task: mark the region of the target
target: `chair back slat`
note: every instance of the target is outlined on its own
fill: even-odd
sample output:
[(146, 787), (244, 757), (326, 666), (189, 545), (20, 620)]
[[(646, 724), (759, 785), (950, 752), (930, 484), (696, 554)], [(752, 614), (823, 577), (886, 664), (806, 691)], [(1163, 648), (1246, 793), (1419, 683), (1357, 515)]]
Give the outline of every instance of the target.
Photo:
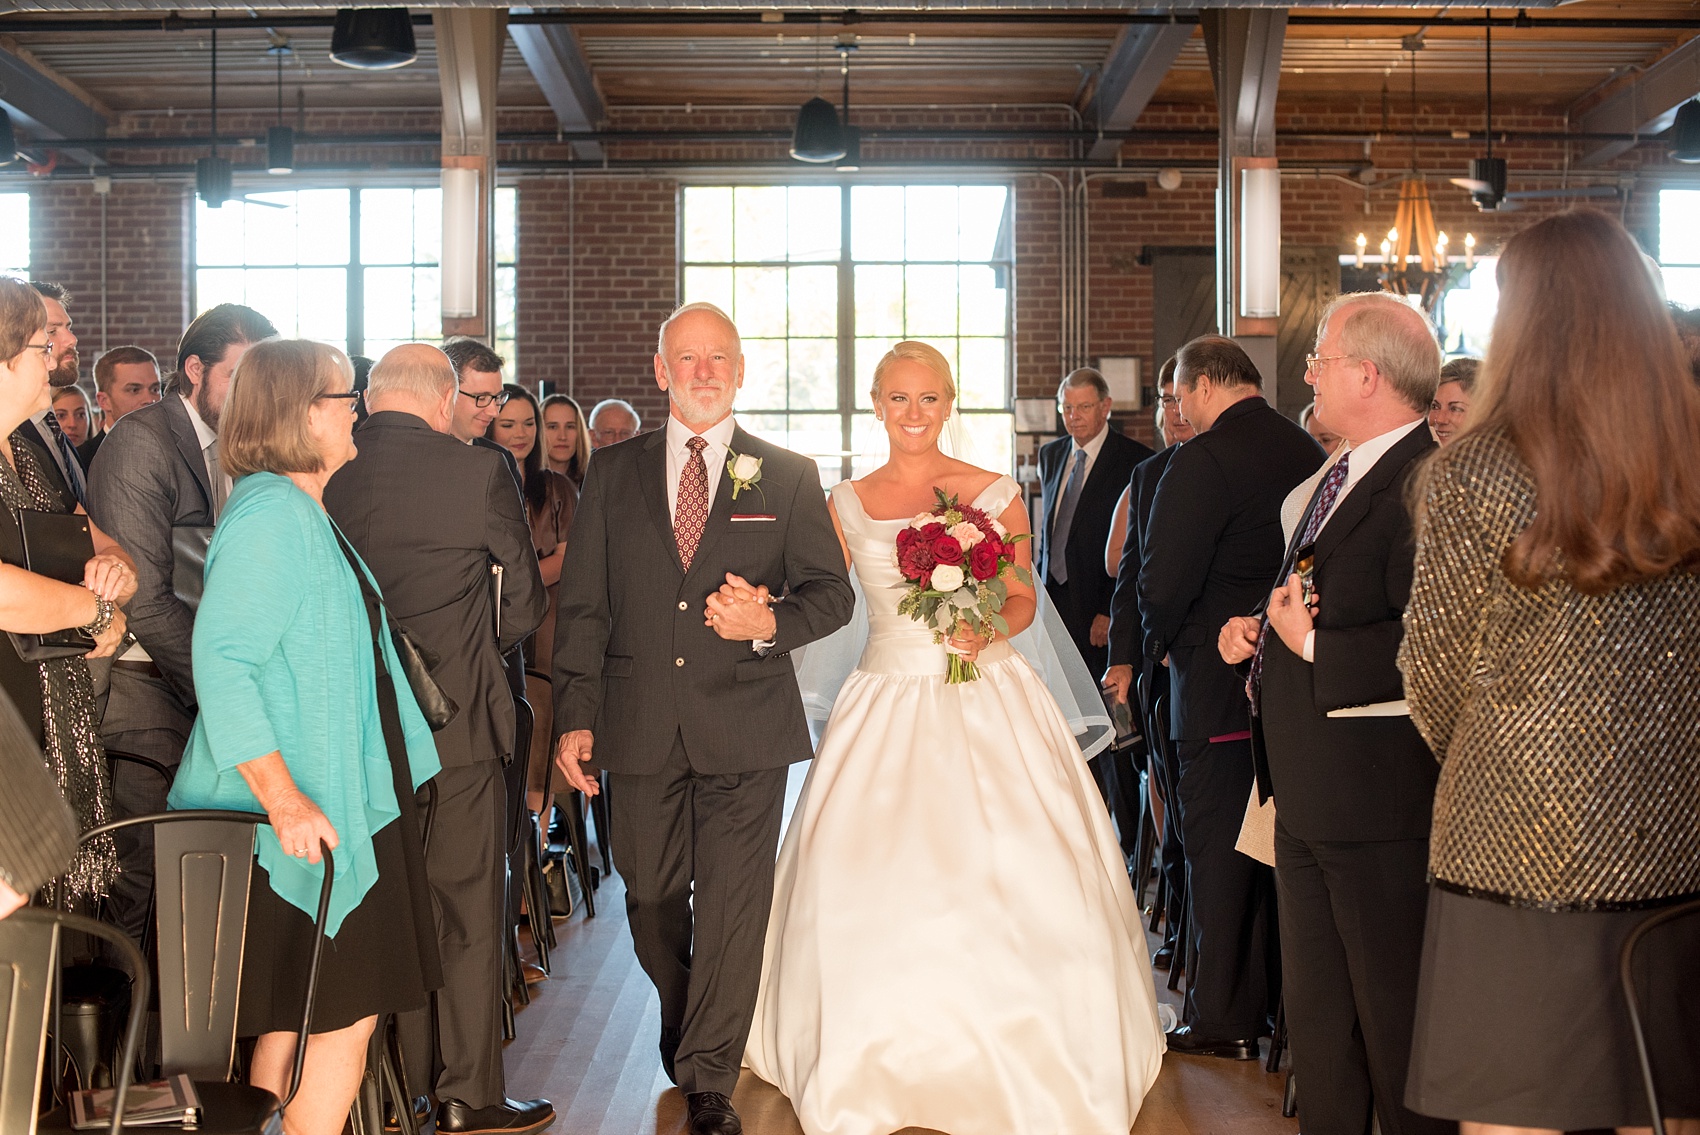
[(52, 976), (57, 946), (57, 926), (51, 921), (15, 916), (0, 921), (0, 1029), (0, 1047), (0, 1131), (34, 1134), (52, 987)]
[(219, 1081), (229, 1077), (234, 1052), (241, 966), (246, 925), (254, 839), (254, 823), (219, 819), (159, 824), (154, 831), (158, 955), (161, 1005), (174, 1007), (161, 1015), (161, 1065), (166, 1075), (184, 1073), (195, 1079)]

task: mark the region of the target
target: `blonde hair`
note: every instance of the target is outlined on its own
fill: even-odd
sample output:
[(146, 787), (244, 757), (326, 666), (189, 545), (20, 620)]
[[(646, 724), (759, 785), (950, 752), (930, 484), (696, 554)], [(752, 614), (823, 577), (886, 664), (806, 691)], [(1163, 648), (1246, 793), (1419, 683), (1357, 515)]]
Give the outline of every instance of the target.
[(919, 341), (901, 341), (896, 344), (879, 360), (874, 369), (870, 391), (871, 396), (877, 403), (883, 377), (890, 366), (899, 361), (909, 361), (921, 365), (930, 371), (944, 383), (948, 399), (954, 403), (957, 393), (950, 363), (941, 352), (929, 344)]
[(354, 370), (346, 355), (335, 347), (308, 340), (271, 339), (250, 346), (238, 362), (220, 419), (219, 455), (222, 468), (235, 479), (254, 472), (313, 473), (323, 469), (323, 459), (309, 429), (308, 411), (322, 393), (352, 390)]

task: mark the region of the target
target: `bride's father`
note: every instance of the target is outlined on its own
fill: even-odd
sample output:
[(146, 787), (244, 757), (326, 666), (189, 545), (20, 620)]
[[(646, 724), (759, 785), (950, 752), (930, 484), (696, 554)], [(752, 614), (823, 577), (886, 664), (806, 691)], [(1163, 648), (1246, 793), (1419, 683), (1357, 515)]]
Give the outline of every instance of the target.
[[(665, 428), (596, 451), (585, 482), (561, 578), (554, 670), (558, 765), (571, 785), (590, 795), (598, 790), (590, 769), (608, 770), (614, 860), (627, 887), (627, 908), (637, 956), (660, 994), (662, 1059), (669, 1076), (688, 1096), (691, 1135), (738, 1135), (742, 1128), (730, 1102), (755, 1005), (788, 765), (812, 754), (789, 651), (836, 630), (851, 617), (853, 594), (813, 460), (759, 441), (737, 426), (730, 415), (745, 371), (738, 330), (719, 308), (701, 303), (683, 306), (660, 327), (655, 380), (671, 402)], [(707, 598), (729, 579), (781, 597), (769, 606), (753, 602), (707, 605)]]

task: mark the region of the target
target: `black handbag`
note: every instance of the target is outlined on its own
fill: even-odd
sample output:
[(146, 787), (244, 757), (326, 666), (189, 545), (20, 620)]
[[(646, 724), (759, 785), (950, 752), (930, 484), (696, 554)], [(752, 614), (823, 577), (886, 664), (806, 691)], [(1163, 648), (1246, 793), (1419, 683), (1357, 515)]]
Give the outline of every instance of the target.
[[(82, 514), (0, 509), (0, 561), (48, 578), (75, 585), (82, 585), (88, 560), (95, 556), (89, 518)], [(77, 627), (42, 634), (8, 633), (19, 658), (29, 663), (83, 656), (95, 648), (95, 640)]]
[(417, 643), (406, 630), (393, 619), (372, 587), (353, 550), (340, 532), (333, 526), (338, 542), (361, 588), (371, 621), (374, 645), (380, 641), (380, 613), (388, 625), (393, 647), (422, 715), (432, 731), (440, 731), (453, 721), (459, 712), (459, 707), (439, 685), (430, 673), (441, 661), (433, 652)]

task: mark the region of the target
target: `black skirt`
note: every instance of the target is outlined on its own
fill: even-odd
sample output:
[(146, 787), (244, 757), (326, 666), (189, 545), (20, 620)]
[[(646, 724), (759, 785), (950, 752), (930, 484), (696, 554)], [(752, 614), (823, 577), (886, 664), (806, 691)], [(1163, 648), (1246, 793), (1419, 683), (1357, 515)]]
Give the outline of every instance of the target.
[[(1618, 976), (1618, 952), (1634, 927), (1657, 911), (1552, 913), (1516, 907), (1433, 888), (1430, 895), (1406, 1104), (1414, 1111), (1439, 1118), (1571, 1131), (1651, 1124), (1637, 1051)], [(1669, 922), (1643, 938), (1636, 952), (1639, 1005), (1663, 1112), (1667, 1118), (1700, 1118), (1700, 948), (1699, 914)]]

